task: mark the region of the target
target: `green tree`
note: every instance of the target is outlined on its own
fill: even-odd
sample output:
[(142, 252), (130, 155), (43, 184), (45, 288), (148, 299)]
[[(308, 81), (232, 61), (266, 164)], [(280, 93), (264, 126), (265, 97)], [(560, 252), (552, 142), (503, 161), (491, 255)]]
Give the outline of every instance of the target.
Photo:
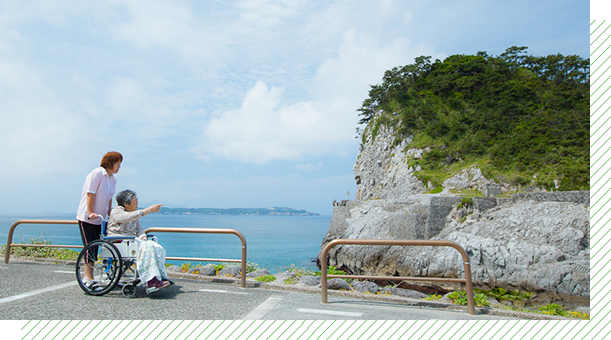
[(426, 141), (433, 147), (439, 147), (422, 160), (424, 168), (434, 170), (444, 166), (442, 159), (485, 159), (498, 171), (515, 172), (515, 179), (519, 182), (538, 174), (538, 184), (552, 186), (554, 177), (562, 181), (562, 190), (589, 189), (588, 165), (589, 161), (589, 60), (573, 55), (565, 56), (558, 54), (543, 57), (528, 55), (527, 48), (513, 46), (497, 57), (480, 51), (475, 55), (452, 55), (442, 61), (423, 56), (416, 58), (414, 63), (386, 71), (381, 84), (372, 85), (367, 98), (359, 109), (360, 123), (376, 129), (383, 124), (391, 124), (395, 126), (397, 140), (413, 134), (415, 142)]

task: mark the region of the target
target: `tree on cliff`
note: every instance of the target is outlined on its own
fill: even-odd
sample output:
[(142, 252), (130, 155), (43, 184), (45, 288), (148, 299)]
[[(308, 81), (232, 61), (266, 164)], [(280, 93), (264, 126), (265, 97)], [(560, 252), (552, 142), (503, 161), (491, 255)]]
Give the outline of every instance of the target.
[(416, 58), (414, 64), (394, 68), (385, 72), (382, 83), (371, 86), (369, 96), (358, 110), (361, 124), (368, 124), (373, 139), (380, 125), (394, 124), (398, 142), (407, 135), (414, 136), (413, 145), (433, 148), (418, 163), (426, 170), (439, 172), (458, 159), (468, 162), (486, 163), (499, 172), (509, 176), (514, 183), (529, 184), (535, 176), (536, 184), (554, 188), (554, 179), (560, 180), (560, 190), (589, 189), (589, 127), (590, 85), (589, 60), (573, 55), (565, 56), (558, 54), (541, 57), (527, 55), (527, 47), (511, 47), (499, 56), (491, 56), (481, 51), (474, 55), (452, 55), (442, 61), (423, 56)]

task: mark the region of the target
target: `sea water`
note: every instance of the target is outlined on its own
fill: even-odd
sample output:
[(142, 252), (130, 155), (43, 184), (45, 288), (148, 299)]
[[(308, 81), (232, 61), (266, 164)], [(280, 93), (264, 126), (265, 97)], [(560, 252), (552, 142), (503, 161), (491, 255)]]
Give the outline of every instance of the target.
[[(299, 267), (316, 270), (315, 260), (324, 237), (328, 230), (331, 216), (276, 216), (236, 215), (172, 215), (150, 214), (140, 220), (144, 229), (154, 227), (235, 229), (243, 234), (247, 243), (247, 261), (255, 263), (261, 268), (267, 268), (272, 274), (281, 271), (292, 264)], [(155, 233), (159, 243), (166, 249), (167, 256), (224, 259), (241, 259), (242, 243), (236, 235), (212, 234), (168, 233)], [(12, 243), (30, 243), (30, 239), (45, 239), (53, 244), (82, 245), (77, 225), (20, 224), (15, 230)], [(34, 216), (0, 216), (0, 244), (6, 244), (9, 230), (12, 224), (21, 219), (75, 220), (74, 214), (62, 214), (58, 215)], [(185, 261), (167, 261), (179, 265)], [(194, 267), (199, 262), (192, 262)], [(202, 262), (202, 266), (208, 263)]]

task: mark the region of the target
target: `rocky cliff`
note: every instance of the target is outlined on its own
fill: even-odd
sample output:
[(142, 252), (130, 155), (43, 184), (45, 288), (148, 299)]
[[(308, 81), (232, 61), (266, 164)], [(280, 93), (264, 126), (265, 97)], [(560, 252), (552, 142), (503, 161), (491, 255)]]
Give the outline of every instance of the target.
[[(470, 255), (474, 286), (486, 289), (497, 287), (530, 291), (548, 300), (580, 304), (589, 303), (590, 287), (589, 263), (590, 239), (589, 191), (573, 192), (547, 192), (537, 189), (516, 194), (517, 188), (485, 178), (476, 165), (466, 167), (460, 172), (444, 181), (440, 193), (426, 194), (432, 187), (417, 177), (418, 165), (410, 166), (408, 160), (420, 157), (428, 150), (410, 148), (410, 137), (395, 146), (392, 130), (381, 126), (374, 139), (369, 134), (353, 167), (358, 188), (356, 201), (343, 201), (335, 207), (329, 231), (323, 241), (322, 246), (335, 239), (417, 239), (450, 240), (459, 243)], [(356, 274), (394, 276), (465, 277), (460, 254), (452, 248), (430, 247), (338, 246), (329, 251), (328, 263)], [(480, 193), (482, 197), (465, 198), (459, 192), (466, 189)]]

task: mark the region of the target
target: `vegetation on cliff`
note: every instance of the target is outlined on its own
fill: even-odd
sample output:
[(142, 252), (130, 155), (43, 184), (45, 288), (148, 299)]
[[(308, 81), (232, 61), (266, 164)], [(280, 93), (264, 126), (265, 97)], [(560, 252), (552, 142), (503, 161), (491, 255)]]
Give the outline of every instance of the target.
[(422, 56), (415, 59), (415, 63), (386, 71), (382, 83), (371, 87), (369, 96), (358, 110), (361, 117), (360, 123), (367, 124), (368, 133), (363, 135), (364, 140), (368, 136), (374, 138), (381, 125), (393, 126), (397, 145), (408, 136), (413, 136), (413, 141), (408, 147), (431, 148), (419, 159), (410, 161), (418, 163), (434, 182), (444, 180), (438, 174), (455, 170), (477, 162), (489, 177), (515, 184), (544, 186), (549, 189), (557, 187), (561, 190), (588, 190), (590, 186), (589, 163), (590, 88), (589, 60), (574, 55), (564, 56), (559, 54), (542, 57), (527, 55), (527, 47), (511, 47), (499, 56), (491, 56), (481, 51), (474, 55), (453, 55), (442, 61), (431, 62), (431, 57)]

